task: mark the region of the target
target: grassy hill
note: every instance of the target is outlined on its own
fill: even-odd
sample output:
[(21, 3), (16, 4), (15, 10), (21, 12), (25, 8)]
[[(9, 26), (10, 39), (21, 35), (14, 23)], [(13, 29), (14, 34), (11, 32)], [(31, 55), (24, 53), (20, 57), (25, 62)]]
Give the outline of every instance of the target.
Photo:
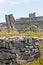
[(23, 17), (16, 19), (15, 25), (16, 23), (16, 28), (19, 30), (21, 30), (28, 27), (33, 25), (38, 27), (39, 28), (43, 29), (43, 17), (39, 17), (31, 18), (26, 18)]

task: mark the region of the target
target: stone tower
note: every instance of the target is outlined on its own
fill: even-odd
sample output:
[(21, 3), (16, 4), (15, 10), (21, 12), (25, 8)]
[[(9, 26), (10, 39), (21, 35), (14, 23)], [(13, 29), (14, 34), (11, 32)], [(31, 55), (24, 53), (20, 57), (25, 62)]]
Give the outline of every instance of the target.
[(5, 15), (6, 22), (7, 28), (9, 31), (16, 30), (16, 28), (14, 26), (16, 25), (14, 24), (15, 20), (12, 14), (9, 15)]
[(36, 13), (29, 13), (29, 18), (35, 18), (36, 17)]

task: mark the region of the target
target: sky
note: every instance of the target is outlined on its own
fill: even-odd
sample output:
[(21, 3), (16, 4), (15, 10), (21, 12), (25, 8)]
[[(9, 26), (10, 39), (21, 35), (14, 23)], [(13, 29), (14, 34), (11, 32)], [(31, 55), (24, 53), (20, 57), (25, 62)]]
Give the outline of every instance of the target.
[(35, 12), (37, 16), (43, 16), (43, 0), (0, 0), (0, 22), (6, 22), (5, 17), (5, 15), (12, 14), (13, 14), (14, 18), (16, 19), (22, 17), (29, 17), (29, 13), (31, 13)]

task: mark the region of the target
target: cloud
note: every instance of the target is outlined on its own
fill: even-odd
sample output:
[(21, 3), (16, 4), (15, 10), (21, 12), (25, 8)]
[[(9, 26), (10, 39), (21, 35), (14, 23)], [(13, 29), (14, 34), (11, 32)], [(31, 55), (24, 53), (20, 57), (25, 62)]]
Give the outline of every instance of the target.
[(19, 3), (20, 2), (12, 1), (8, 1), (9, 4), (14, 5), (18, 5)]
[(4, 4), (5, 2), (5, 0), (0, 0), (0, 4)]

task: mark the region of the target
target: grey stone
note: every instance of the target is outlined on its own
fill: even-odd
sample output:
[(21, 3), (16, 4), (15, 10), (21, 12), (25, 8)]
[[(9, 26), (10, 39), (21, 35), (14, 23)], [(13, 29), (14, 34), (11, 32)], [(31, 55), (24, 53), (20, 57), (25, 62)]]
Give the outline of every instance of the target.
[(34, 48), (32, 47), (34, 46), (30, 46), (30, 49)]
[[(22, 62), (26, 62), (24, 61), (29, 62), (30, 62), (34, 60), (36, 58), (38, 58), (40, 53), (39, 54), (39, 49), (37, 45), (37, 42), (35, 40), (35, 44), (32, 39), (33, 38), (27, 37), (22, 37), (24, 38), (20, 37), (22, 38), (18, 37), (14, 37), (12, 38), (12, 37), (5, 40), (0, 40), (0, 59), (1, 59), (3, 64), (5, 64), (9, 61), (11, 60), (11, 63), (8, 65), (16, 64), (18, 60)], [(29, 40), (30, 40), (30, 41), (29, 42)], [(1, 64), (1, 63), (0, 62), (0, 64)]]
[(1, 46), (5, 48), (5, 41), (4, 40), (1, 44), (3, 45)]
[(9, 43), (6, 42), (5, 44), (6, 48), (10, 48), (8, 46)]
[(8, 45), (11, 50), (13, 48), (12, 43), (9, 43)]

